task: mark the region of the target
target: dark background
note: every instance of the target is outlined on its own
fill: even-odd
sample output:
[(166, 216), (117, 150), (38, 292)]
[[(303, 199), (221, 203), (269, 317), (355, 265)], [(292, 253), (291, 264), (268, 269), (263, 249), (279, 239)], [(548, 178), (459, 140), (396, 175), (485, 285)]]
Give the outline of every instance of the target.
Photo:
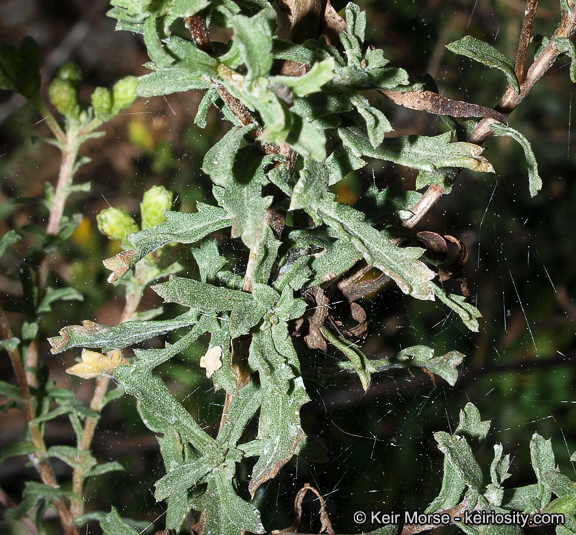
[[(443, 459), (433, 440), (433, 431), (455, 429), (459, 410), (470, 400), (493, 426), (477, 457), (487, 472), (495, 443), (501, 443), (513, 459), (508, 487), (536, 482), (529, 460), (529, 441), (534, 432), (551, 439), (560, 469), (571, 478), (575, 472), (568, 458), (576, 448), (576, 400), (574, 396), (576, 302), (574, 230), (576, 188), (574, 179), (576, 150), (571, 129), (573, 87), (568, 77), (569, 60), (562, 57), (511, 116), (510, 125), (527, 135), (536, 154), (544, 188), (534, 199), (529, 198), (526, 166), (521, 148), (508, 138), (487, 140), (484, 153), (496, 170), (495, 175), (462, 173), (452, 193), (442, 199), (416, 229), (455, 235), (467, 245), (471, 256), (464, 270), (473, 301), (482, 313), (479, 333), (471, 333), (443, 305), (406, 298), (398, 290), (389, 290), (365, 304), (370, 317), (370, 334), (363, 348), (370, 357), (382, 357), (416, 344), (431, 345), (439, 355), (454, 349), (467, 354), (460, 379), (454, 388), (417, 370), (412, 375), (405, 371), (376, 378), (366, 395), (355, 378), (311, 376), (306, 386), (313, 401), (303, 409), (303, 423), (310, 439), (305, 451), (256, 494), (265, 524), (276, 530), (290, 525), (293, 496), (304, 483), (309, 482), (324, 495), (336, 533), (359, 532), (351, 517), (354, 510), (424, 510), (440, 489)], [(211, 202), (210, 185), (200, 169), (204, 153), (223, 132), (223, 122), (214, 112), (205, 131), (192, 125), (200, 95), (191, 93), (141, 100), (105, 126), (106, 137), (88, 142), (83, 150), (93, 161), (79, 170), (76, 183), (92, 182), (91, 192), (71, 195), (67, 213), (83, 213), (85, 220), (66, 250), (54, 259), (54, 273), (85, 294), (85, 302), (60, 304), (57, 313), (44, 318), (45, 337), (54, 336), (61, 327), (87, 319), (107, 324), (117, 324), (123, 305), (121, 289), (108, 286), (101, 261), (115, 251), (96, 228), (95, 215), (110, 204), (136, 214), (142, 193), (156, 183), (178, 192), (181, 209), (189, 212), (197, 199)], [(445, 96), (493, 107), (506, 89), (503, 75), (448, 52), (443, 45), (467, 35), (483, 39), (514, 58), (525, 4), (521, 1), (450, 1), (362, 2), (368, 13), (368, 41), (383, 49), (393, 65), (405, 68), (415, 79), (428, 72)], [(0, 40), (17, 44), (27, 34), (38, 41), (44, 53), (44, 84), (63, 61), (74, 60), (84, 72), (82, 96), (86, 101), (96, 85), (111, 86), (120, 76), (144, 74), (147, 58), (141, 37), (114, 31), (114, 21), (105, 17), (107, 2), (4, 0), (0, 5)], [(138, 420), (132, 398), (126, 397), (107, 406), (94, 442), (94, 451), (99, 460), (120, 460), (127, 471), (88, 482), (88, 510), (118, 508), (122, 515), (161, 524), (162, 506), (153, 499), (153, 484), (164, 472), (155, 439)], [(10, 93), (0, 92), (0, 232), (30, 224), (45, 225), (47, 213), (37, 201), (18, 202), (19, 198), (41, 197), (46, 180), (55, 184), (59, 162), (59, 151), (30, 137), (48, 134), (32, 108)], [(161, 371), (193, 413), (208, 426), (218, 420), (222, 398), (189, 360), (202, 355), (206, 346), (200, 344)], [(375, 162), (334, 188), (342, 201), (353, 202), (374, 180), (380, 187), (401, 179), (407, 187), (415, 177), (406, 169)], [(445, 132), (447, 128), (438, 117), (399, 108), (383, 98), (375, 100), (391, 120), (397, 134)], [(92, 384), (62, 374), (78, 355), (74, 352), (52, 357), (45, 342), (40, 353), (58, 384), (71, 386), (81, 400), (90, 400)], [(12, 459), (0, 467), (0, 486), (17, 501), (24, 479), (37, 477), (23, 460)], [(534, 32), (550, 36), (559, 20), (559, 1), (541, 1)], [(13, 273), (17, 257), (7, 253), (0, 261), (0, 293), (10, 299), (21, 292)], [(0, 447), (21, 439), (24, 424), (19, 412), (0, 414)], [(73, 433), (65, 419), (52, 421), (46, 428), (47, 444), (73, 444)], [(11, 380), (8, 358), (0, 359), (0, 376)], [(310, 515), (300, 530), (318, 530), (316, 515)], [(57, 475), (65, 485), (70, 471), (65, 465), (56, 464)], [(181, 261), (194, 270), (190, 252), (180, 248)], [(152, 292), (144, 297), (143, 308), (159, 305)], [(307, 366), (311, 369), (316, 356), (307, 354)], [(88, 533), (99, 533), (92, 524)]]

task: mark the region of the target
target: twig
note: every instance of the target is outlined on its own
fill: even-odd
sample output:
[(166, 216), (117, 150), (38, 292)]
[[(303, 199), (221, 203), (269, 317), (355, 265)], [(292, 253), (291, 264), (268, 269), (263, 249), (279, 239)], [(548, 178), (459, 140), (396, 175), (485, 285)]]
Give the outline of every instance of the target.
[[(18, 349), (13, 350), (7, 349), (11, 363), (15, 373), (18, 385), (24, 404), (24, 410), (31, 438), (35, 448), (35, 452), (30, 457), (42, 480), (45, 485), (55, 488), (59, 486), (53, 471), (49, 463), (45, 460), (41, 461), (39, 460), (46, 452), (46, 447), (41, 430), (39, 425), (34, 423), (35, 415), (34, 405), (22, 360)], [(51, 500), (57, 511), (63, 528), (66, 535), (78, 535), (78, 531), (76, 527), (72, 525), (73, 517), (64, 499), (60, 498)], [(4, 341), (13, 337), (11, 329), (3, 310), (0, 308), (0, 335)]]
[(523, 83), (526, 77), (528, 48), (530, 43), (535, 16), (538, 5), (538, 0), (528, 0), (522, 25), (515, 65), (515, 73), (519, 84)]

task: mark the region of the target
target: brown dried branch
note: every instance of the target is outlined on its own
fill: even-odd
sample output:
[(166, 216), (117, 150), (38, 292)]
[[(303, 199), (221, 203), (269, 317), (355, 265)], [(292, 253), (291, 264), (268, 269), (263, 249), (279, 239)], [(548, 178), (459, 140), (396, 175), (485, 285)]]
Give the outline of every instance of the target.
[(522, 25), (515, 65), (515, 73), (518, 80), (519, 84), (523, 83), (526, 77), (528, 48), (530, 43), (535, 16), (538, 5), (538, 0), (528, 0)]

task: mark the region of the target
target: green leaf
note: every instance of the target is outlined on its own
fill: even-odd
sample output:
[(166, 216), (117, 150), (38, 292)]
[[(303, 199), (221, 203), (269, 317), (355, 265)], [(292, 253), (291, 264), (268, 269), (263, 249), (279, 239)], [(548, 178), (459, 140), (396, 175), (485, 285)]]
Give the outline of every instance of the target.
[(357, 374), (365, 391), (369, 388), (371, 380), (370, 363), (366, 357), (355, 344), (336, 336), (328, 329), (323, 326), (319, 329), (325, 339), (340, 350), (349, 360)]
[(64, 301), (83, 301), (84, 297), (80, 292), (75, 289), (70, 287), (55, 289), (48, 287), (45, 295), (40, 304), (38, 305), (37, 312), (39, 314), (51, 311), (51, 304), (54, 302), (59, 300)]
[(185, 306), (191, 307), (205, 313), (217, 313), (223, 311), (230, 311), (240, 306), (244, 306), (252, 302), (252, 296), (244, 292), (216, 286), (191, 279), (180, 277), (173, 277), (167, 282), (153, 286), (152, 289), (167, 302), (175, 302)]
[(346, 7), (346, 11), (345, 15), (346, 21), (346, 30), (340, 34), (340, 39), (344, 47), (346, 55), (348, 59), (348, 64), (354, 66), (359, 66), (363, 56), (362, 51), (362, 46), (364, 42), (366, 26), (366, 13), (360, 10), (358, 6), (350, 2)]
[(335, 66), (333, 58), (329, 58), (320, 62), (314, 64), (310, 70), (301, 76), (275, 76), (268, 78), (272, 84), (281, 85), (287, 87), (298, 97), (302, 97), (320, 91), (323, 85), (331, 81), (334, 71)]
[(145, 373), (150, 371), (159, 365), (167, 361), (176, 355), (182, 352), (203, 334), (206, 330), (205, 324), (201, 319), (188, 333), (180, 338), (176, 343), (172, 344), (166, 343), (165, 347), (161, 349), (134, 349), (134, 353), (137, 358), (133, 365), (137, 373)]
[(51, 352), (55, 354), (74, 347), (99, 348), (106, 352), (115, 349), (120, 349), (182, 327), (191, 326), (197, 322), (197, 314), (193, 311), (189, 311), (171, 320), (155, 321), (135, 321), (125, 322), (113, 327), (104, 326), (87, 320), (81, 325), (67, 326), (59, 332), (60, 336), (48, 339), (52, 347)]
[(232, 127), (206, 154), (204, 158), (202, 170), (209, 175), (213, 183), (220, 186), (225, 187), (230, 179), (234, 164), (238, 156), (240, 149), (246, 146), (247, 142), (244, 137), (249, 132), (254, 129), (256, 125), (251, 124), (243, 127)]
[(241, 15), (234, 16), (234, 38), (237, 43), (239, 50), (247, 69), (247, 83), (250, 85), (254, 80), (267, 75), (271, 68), (273, 60), (272, 52), (272, 34), (269, 22), (260, 13), (251, 18)]
[(257, 325), (265, 315), (267, 310), (261, 303), (255, 301), (245, 305), (236, 307), (230, 315), (229, 329), (230, 335), (233, 339), (249, 333), (251, 329)]
[(555, 470), (544, 473), (545, 480), (549, 485), (551, 490), (559, 497), (568, 496), (572, 496), (576, 495), (576, 484), (573, 482), (566, 476)]
[(560, 52), (567, 55), (571, 59), (570, 72), (570, 78), (573, 83), (576, 83), (576, 47), (572, 41), (565, 37), (557, 37), (554, 39), (554, 43)]
[[(157, 436), (166, 471), (169, 472), (180, 465), (186, 462), (187, 445), (182, 444), (179, 434), (174, 428), (169, 427), (162, 436)], [(167, 501), (167, 506), (165, 528), (179, 533), (185, 518), (189, 511), (187, 488), (178, 493), (172, 493)]]
[(460, 411), (459, 418), (459, 423), (454, 433), (458, 435), (463, 436), (469, 439), (484, 440), (486, 437), (490, 428), (491, 422), (488, 420), (482, 422), (479, 410), (470, 402), (466, 404), (464, 409)]
[(218, 272), (225, 266), (227, 262), (226, 258), (219, 253), (218, 244), (216, 240), (207, 238), (202, 241), (199, 247), (194, 249), (192, 253), (197, 264), (200, 274), (200, 278), (202, 282), (213, 282), (216, 278)]
[(535, 432), (531, 439), (530, 446), (531, 462), (538, 481), (538, 496), (539, 510), (543, 509), (550, 501), (551, 497), (551, 492), (550, 487), (544, 475), (548, 472), (556, 470), (554, 455), (551, 444), (551, 440), (546, 440)]
[(8, 383), (4, 381), (0, 381), (0, 395), (4, 396), (8, 398), (19, 400), (23, 400), (20, 390), (18, 386)]
[(20, 235), (14, 230), (10, 230), (4, 234), (0, 240), (0, 258), (4, 254), (6, 250), (11, 244), (15, 243), (21, 239)]
[(325, 164), (310, 158), (304, 158), (304, 168), (300, 172), (300, 177), (293, 190), (289, 210), (296, 210), (311, 206), (317, 205), (327, 190), (329, 182), (329, 177), (328, 170)]
[(506, 125), (495, 123), (489, 125), (495, 133), (500, 136), (509, 136), (518, 142), (524, 151), (526, 161), (528, 166), (529, 184), (529, 188), (530, 196), (533, 197), (542, 189), (542, 181), (540, 175), (539, 177), (537, 162), (533, 151), (529, 142), (525, 136), (518, 131)]
[(164, 68), (162, 70), (140, 77), (138, 82), (137, 95), (141, 97), (148, 98), (155, 96), (166, 95), (179, 92), (184, 92), (196, 89), (204, 90), (210, 88), (210, 82), (203, 76), (191, 73), (184, 69), (178, 68)]
[(301, 426), (300, 410), (303, 404), (309, 401), (301, 377), (297, 377), (293, 382), (291, 393), (282, 394), (265, 378), (262, 385), (262, 401), (259, 424), (258, 439), (262, 445), (261, 454), (252, 471), (249, 488), (252, 497), (260, 485), (275, 477), (284, 464), (291, 459), (306, 438)]
[(257, 248), (257, 254), (254, 263), (252, 278), (253, 285), (258, 284), (267, 284), (271, 276), (273, 268), (277, 258), (279, 248), (281, 244), (280, 240), (275, 239), (273, 230), (269, 225), (265, 225), (259, 237)]
[(262, 391), (260, 387), (256, 386), (255, 381), (250, 381), (236, 392), (231, 401), (225, 421), (218, 435), (217, 439), (221, 444), (225, 444), (229, 447), (235, 447), (242, 436), (249, 421), (254, 415), (260, 406), (262, 398)]
[(502, 505), (504, 507), (511, 510), (517, 510), (527, 512), (540, 512), (540, 497), (541, 493), (539, 484), (529, 485), (505, 490)]
[(516, 93), (519, 93), (520, 89), (515, 73), (515, 68), (513, 60), (487, 43), (469, 36), (467, 36), (459, 40), (446, 45), (447, 49), (456, 54), (463, 55), (481, 63), (489, 67), (498, 69), (504, 73), (509, 83), (514, 89)]
[(374, 148), (367, 137), (357, 129), (346, 128), (338, 130), (339, 136), (357, 157), (366, 156), (392, 162), (425, 171), (432, 171), (436, 169), (447, 167), (465, 168), (482, 172), (493, 172), (492, 166), (481, 154), (483, 149), (473, 143), (461, 142), (450, 143), (451, 133), (447, 132), (438, 136), (429, 137), (423, 136), (403, 136), (395, 138), (386, 138), (379, 147)]
[(127, 524), (119, 515), (115, 507), (112, 507), (111, 511), (104, 519), (100, 521), (100, 526), (105, 535), (138, 535), (138, 531)]
[(439, 494), (432, 502), (425, 511), (425, 513), (432, 513), (438, 511), (443, 511), (454, 507), (459, 504), (462, 496), (466, 488), (466, 484), (451, 462), (445, 456), (443, 467), (443, 479), (441, 489)]
[(6, 459), (17, 456), (28, 455), (32, 454), (36, 452), (36, 446), (31, 442), (22, 441), (24, 442), (19, 442), (10, 444), (6, 446), (1, 449), (0, 458), (0, 464), (4, 463)]
[(192, 507), (197, 510), (204, 510), (205, 516), (203, 532), (207, 534), (230, 535), (236, 535), (243, 531), (254, 533), (264, 533), (265, 531), (260, 518), (260, 514), (254, 506), (238, 496), (234, 487), (235, 473), (235, 462), (226, 462), (217, 469), (210, 473), (206, 490), (203, 495), (192, 500)]
[(190, 17), (196, 14), (203, 9), (210, 5), (210, 0), (173, 0), (169, 6), (169, 11), (171, 15), (182, 18), (186, 17)]
[(340, 237), (350, 242), (363, 256), (369, 264), (375, 266), (396, 282), (402, 291), (420, 299), (429, 300), (433, 299), (434, 291), (433, 286), (429, 281), (436, 275), (417, 259), (424, 253), (422, 249), (411, 247), (401, 249), (395, 246), (384, 236), (373, 227), (363, 221), (363, 214), (346, 205), (332, 201), (333, 196), (327, 195), (318, 205), (312, 207), (320, 218), (337, 232)]
[(74, 469), (77, 470), (87, 471), (92, 469), (96, 464), (96, 460), (90, 453), (90, 452), (69, 446), (65, 446), (53, 446), (48, 449), (45, 454), (42, 455), (42, 459), (47, 459), (52, 457), (56, 457)]
[(108, 281), (113, 282), (122, 276), (133, 266), (147, 254), (172, 242), (183, 243), (195, 243), (214, 231), (230, 226), (230, 218), (223, 208), (197, 203), (198, 213), (165, 212), (166, 221), (152, 228), (128, 235), (128, 239), (134, 247), (134, 251), (124, 251), (104, 261), (104, 265), (113, 272), (109, 277)]
[(155, 483), (156, 490), (155, 495), (156, 500), (159, 501), (175, 495), (181, 494), (196, 485), (200, 479), (210, 472), (213, 468), (207, 458), (203, 457), (193, 462), (181, 465), (169, 472)]
[(494, 447), (494, 458), (490, 467), (491, 484), (487, 485), (485, 494), (484, 495), (490, 503), (499, 507), (502, 505), (504, 490), (501, 486), (502, 482), (511, 475), (508, 471), (510, 464), (510, 456), (508, 455), (502, 456), (503, 450), (502, 445), (496, 444)]
[(466, 326), (471, 330), (478, 333), (479, 325), (477, 318), (481, 317), (480, 312), (472, 305), (466, 302), (466, 298), (464, 296), (453, 294), (449, 294), (433, 283), (434, 294), (443, 302), (458, 314)]
[(351, 99), (351, 101), (365, 121), (368, 135), (372, 147), (377, 148), (382, 142), (386, 133), (393, 130), (392, 126), (384, 114), (376, 108), (372, 107), (366, 98), (359, 94), (355, 94)]
[(482, 484), (482, 472), (477, 462), (467, 441), (463, 436), (457, 435), (453, 435), (443, 432), (437, 432), (433, 435), (438, 443), (439, 449), (443, 452), (454, 470), (466, 485), (473, 490), (479, 491)]
[(458, 372), (457, 368), (462, 362), (464, 358), (463, 354), (456, 351), (452, 351), (440, 356), (434, 357), (434, 350), (426, 346), (414, 346), (403, 350), (396, 356), (399, 361), (409, 357), (411, 366), (422, 367), (439, 376), (446, 380), (453, 387), (458, 379)]
[(174, 398), (160, 378), (149, 374), (135, 374), (132, 366), (119, 366), (114, 372), (115, 378), (124, 385), (126, 392), (134, 395), (147, 410), (167, 426), (172, 426), (189, 442), (203, 454), (210, 454), (215, 455), (219, 450), (218, 445), (199, 425), (183, 406)]
[(122, 464), (116, 461), (112, 461), (97, 465), (85, 474), (86, 477), (97, 477), (104, 474), (115, 471), (124, 471), (125, 469)]
[(239, 236), (248, 248), (255, 249), (262, 231), (267, 222), (267, 208), (272, 204), (273, 196), (262, 197), (262, 185), (266, 183), (266, 179), (262, 167), (268, 159), (263, 157), (258, 151), (254, 145), (250, 145), (238, 153), (231, 177), (227, 184), (222, 203), (232, 218), (232, 237)]
[(49, 501), (54, 500), (58, 500), (62, 498), (78, 498), (72, 491), (67, 491), (59, 487), (53, 487), (34, 481), (25, 481), (25, 488), (23, 492), (23, 497), (29, 497), (33, 496), (38, 502), (40, 499)]

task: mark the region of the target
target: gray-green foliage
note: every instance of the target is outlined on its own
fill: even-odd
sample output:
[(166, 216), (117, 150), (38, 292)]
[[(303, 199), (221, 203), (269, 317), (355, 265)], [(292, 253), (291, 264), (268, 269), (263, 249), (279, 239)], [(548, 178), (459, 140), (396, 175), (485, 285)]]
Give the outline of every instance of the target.
[[(204, 126), (208, 109), (213, 104), (233, 123), (227, 134), (206, 153), (203, 168), (213, 182), (214, 205), (199, 204), (195, 213), (166, 212), (166, 221), (126, 236), (126, 250), (105, 263), (113, 272), (111, 280), (120, 279), (145, 256), (170, 243), (188, 244), (198, 266), (201, 280), (177, 276), (152, 288), (164, 301), (181, 305), (181, 314), (171, 319), (127, 322), (112, 328), (91, 323), (66, 328), (51, 341), (55, 352), (74, 347), (117, 349), (184, 327), (189, 331), (177, 342), (160, 349), (136, 350), (131, 365), (118, 367), (113, 376), (138, 402), (140, 414), (148, 427), (158, 435), (167, 473), (156, 484), (155, 498), (167, 501), (167, 528), (178, 531), (189, 506), (204, 513), (204, 533), (265, 532), (257, 509), (235, 485), (236, 466), (249, 456), (255, 459), (247, 487), (251, 496), (300, 450), (306, 437), (300, 421), (300, 408), (308, 401), (295, 334), (295, 320), (311, 319), (310, 291), (322, 284), (324, 290), (361, 261), (384, 273), (406, 294), (420, 300), (439, 300), (456, 313), (470, 330), (478, 330), (479, 311), (461, 295), (447, 294), (434, 280), (436, 273), (426, 264), (421, 247), (399, 247), (395, 227), (379, 224), (383, 220), (402, 222), (421, 196), (392, 188), (377, 192), (372, 187), (354, 207), (336, 201), (329, 187), (373, 159), (404, 165), (425, 175), (454, 176), (462, 167), (483, 173), (494, 171), (476, 144), (451, 141), (451, 135), (384, 137), (394, 129), (387, 116), (366, 97), (371, 90), (404, 91), (419, 89), (402, 69), (389, 67), (383, 51), (370, 48), (364, 41), (366, 18), (356, 5), (348, 4), (345, 14), (347, 30), (340, 35), (343, 53), (320, 38), (297, 44), (276, 37), (276, 13), (268, 1), (170, 1), (114, 0), (110, 15), (118, 20), (118, 28), (143, 34), (152, 73), (139, 78), (137, 94), (147, 97), (194, 89), (206, 92), (195, 122)], [(507, 498), (501, 484), (508, 476), (509, 458), (496, 446), (487, 486), (468, 442), (485, 438), (488, 428), (473, 406), (468, 406), (454, 435), (438, 432), (435, 439), (445, 456), (443, 488), (428, 510), (434, 512), (455, 507), (465, 499), (468, 507), (505, 509), (519, 503), (520, 510), (540, 510), (550, 502), (551, 490), (566, 502), (563, 512), (574, 502), (572, 487), (556, 477), (550, 447), (537, 436), (531, 445), (538, 484)], [(217, 436), (209, 435), (154, 373), (154, 368), (181, 351), (205, 334), (220, 358), (210, 377), (216, 387), (225, 389), (229, 403)], [(330, 350), (343, 357), (339, 369), (356, 373), (366, 390), (373, 374), (401, 367), (422, 367), (454, 384), (463, 354), (453, 351), (439, 357), (425, 345), (405, 349), (395, 356), (376, 361), (368, 359), (357, 345), (324, 325), (315, 326)], [(230, 29), (232, 37), (229, 43), (212, 43), (210, 48), (172, 33), (179, 18), (199, 15), (208, 23)], [(503, 71), (517, 91), (519, 86), (510, 60), (488, 45), (466, 37), (449, 48)], [(234, 275), (213, 234), (228, 230), (245, 245), (249, 265), (243, 280)], [(536, 164), (525, 138), (509, 127), (497, 125), (494, 132), (516, 138), (524, 147), (529, 165), (531, 194), (539, 188)], [(106, 533), (133, 533), (114, 511), (101, 522)], [(272, 66), (283, 59), (301, 63), (301, 76), (279, 76)], [(257, 415), (257, 438), (245, 442), (243, 428)], [(238, 371), (233, 364), (233, 351), (246, 351), (245, 370)], [(270, 222), (276, 217), (283, 221), (278, 227)], [(466, 528), (468, 533), (481, 533), (482, 529)]]

